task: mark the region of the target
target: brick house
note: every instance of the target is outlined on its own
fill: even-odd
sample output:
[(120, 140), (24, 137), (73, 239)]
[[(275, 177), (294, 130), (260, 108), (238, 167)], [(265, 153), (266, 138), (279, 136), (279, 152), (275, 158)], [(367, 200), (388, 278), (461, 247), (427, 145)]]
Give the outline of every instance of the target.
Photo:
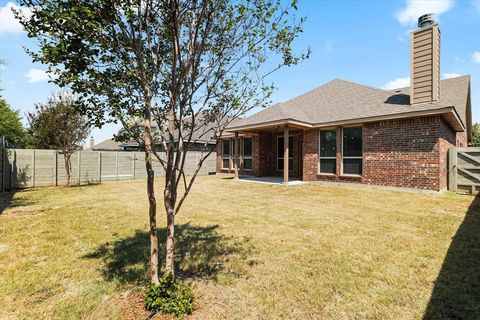
[(470, 77), (464, 76), (440, 81), (440, 28), (429, 16), (419, 19), (419, 29), (411, 33), (411, 86), (394, 90), (384, 90), (342, 80), (334, 80), (284, 103), (280, 103), (239, 121), (228, 127), (228, 133), (217, 146), (217, 172), (234, 173), (237, 167), (239, 173), (257, 176), (282, 176), (285, 184), (293, 178), (305, 181), (341, 181), (377, 185), (413, 188), (441, 191), (447, 187), (447, 151), (452, 146), (466, 147), (471, 139), (472, 122), (471, 118)]

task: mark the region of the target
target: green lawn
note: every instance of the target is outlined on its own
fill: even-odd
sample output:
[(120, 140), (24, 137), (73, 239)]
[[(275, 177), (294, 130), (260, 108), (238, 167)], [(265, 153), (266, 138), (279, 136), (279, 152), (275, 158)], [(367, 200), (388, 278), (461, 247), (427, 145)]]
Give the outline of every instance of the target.
[[(480, 200), (472, 197), (447, 194), (437, 196), (314, 184), (286, 187), (236, 181), (220, 176), (199, 177), (192, 193), (177, 219), (177, 274), (194, 285), (198, 307), (191, 319), (380, 319), (459, 318), (472, 319), (480, 317)], [(143, 318), (146, 314), (142, 309), (142, 290), (147, 278), (149, 246), (147, 233), (148, 221), (145, 181), (126, 181), (72, 188), (45, 188), (0, 195), (0, 319), (55, 318), (62, 319)], [(159, 234), (164, 237), (165, 215), (159, 210)], [(161, 182), (157, 182), (157, 195), (161, 195)]]

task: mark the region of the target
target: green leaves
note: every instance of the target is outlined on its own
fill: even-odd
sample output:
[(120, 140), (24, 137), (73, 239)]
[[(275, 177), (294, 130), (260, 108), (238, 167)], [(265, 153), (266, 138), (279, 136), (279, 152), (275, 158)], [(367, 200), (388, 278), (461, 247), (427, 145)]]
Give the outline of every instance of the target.
[(32, 143), (35, 148), (46, 149), (58, 149), (64, 152), (71, 153), (82, 148), (81, 144), (88, 136), (90, 129), (84, 116), (82, 115), (80, 106), (77, 105), (77, 101), (69, 94), (65, 92), (52, 95), (45, 104), (37, 104), (35, 112), (29, 113), (28, 118), (29, 126), (28, 131), (33, 140)]
[[(129, 1), (111, 1), (103, 0), (71, 1), (23, 0), (21, 4), (35, 8), (32, 18), (22, 20), (28, 35), (38, 39), (40, 50), (31, 53), (33, 60), (61, 70), (61, 75), (53, 81), (60, 86), (70, 88), (78, 95), (90, 123), (99, 125), (111, 121), (128, 121), (110, 116), (137, 114), (144, 110), (145, 95), (147, 91), (153, 94), (152, 101), (161, 101), (154, 110), (157, 114), (165, 114), (174, 89), (179, 98), (175, 103), (175, 111), (178, 116), (188, 111), (221, 107), (224, 116), (236, 117), (259, 105), (264, 97), (261, 89), (266, 76), (281, 67), (294, 65), (309, 57), (309, 52), (296, 54), (292, 48), (293, 41), (301, 31), (303, 17), (297, 23), (289, 10), (297, 8), (297, 0), (285, 7), (280, 0), (248, 0), (236, 2), (225, 0), (208, 0), (198, 1), (195, 7), (189, 0), (179, 0), (177, 26), (171, 26), (171, 9), (167, 2), (159, 0), (146, 0), (134, 5)], [(276, 53), (282, 61), (271, 70), (269, 61)], [(176, 30), (179, 54), (174, 54), (174, 47), (172, 30)], [(250, 79), (234, 88), (226, 83), (245, 78)]]
[(475, 123), (472, 128), (472, 143), (473, 147), (480, 147), (480, 125), (477, 123)]
[(150, 284), (147, 288), (145, 294), (145, 306), (146, 310), (178, 315), (191, 314), (195, 307), (193, 293), (191, 289), (188, 285), (180, 283), (178, 279), (174, 277), (171, 273), (168, 273), (159, 279), (160, 283), (158, 285)]
[(7, 103), (5, 99), (0, 96), (0, 138), (5, 137), (6, 141), (10, 144), (19, 147), (27, 147), (30, 143), (29, 138), (24, 129), (21, 123), (19, 112), (12, 109)]

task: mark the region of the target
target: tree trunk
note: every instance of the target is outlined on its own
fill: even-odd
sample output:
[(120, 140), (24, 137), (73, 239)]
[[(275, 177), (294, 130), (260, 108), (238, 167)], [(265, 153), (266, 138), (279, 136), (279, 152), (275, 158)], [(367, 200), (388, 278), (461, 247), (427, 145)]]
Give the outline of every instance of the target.
[(167, 228), (166, 251), (166, 273), (169, 273), (174, 274), (174, 221), (175, 217), (173, 208), (169, 208), (167, 211)]
[(174, 107), (172, 106), (169, 111), (168, 116), (168, 125), (169, 141), (167, 150), (167, 168), (165, 176), (164, 204), (167, 216), (167, 228), (166, 251), (166, 273), (174, 274), (174, 222), (175, 214), (176, 192), (176, 168), (174, 159), (175, 149), (179, 147), (176, 146), (174, 137), (175, 125), (174, 118), (175, 120)]
[(72, 182), (72, 175), (71, 158), (71, 154), (69, 153), (65, 153), (64, 151), (64, 163), (67, 177), (66, 186), (69, 187), (71, 186)]
[(149, 211), (150, 231), (151, 261), (150, 272), (151, 278), (151, 282), (155, 284), (159, 284), (158, 269), (158, 237), (157, 233), (156, 210), (156, 202), (154, 188), (154, 172), (152, 164), (152, 153), (150, 148), (145, 148), (146, 161), (147, 179), (147, 194), (149, 202)]
[(147, 194), (149, 202), (149, 211), (150, 233), (150, 248), (151, 255), (150, 269), (151, 283), (155, 284), (159, 284), (158, 269), (158, 241), (156, 215), (156, 201), (154, 187), (154, 172), (152, 162), (152, 153), (153, 144), (151, 130), (151, 98), (150, 94), (146, 94), (145, 109), (145, 130), (144, 134), (145, 150), (145, 162), (147, 174)]

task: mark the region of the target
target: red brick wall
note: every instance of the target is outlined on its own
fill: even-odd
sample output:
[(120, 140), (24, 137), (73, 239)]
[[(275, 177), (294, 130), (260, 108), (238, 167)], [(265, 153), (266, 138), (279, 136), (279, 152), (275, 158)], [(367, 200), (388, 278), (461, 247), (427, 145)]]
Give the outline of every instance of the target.
[(359, 177), (345, 176), (340, 175), (342, 162), (341, 155), (341, 145), (342, 139), (341, 128), (337, 127), (337, 175), (331, 175), (319, 174), (318, 165), (318, 130), (305, 131), (304, 152), (304, 171), (303, 176), (305, 181), (319, 180), (334, 181), (344, 181), (378, 185), (436, 190), (441, 190), (447, 186), (447, 149), (455, 144), (455, 133), (443, 121), (440, 116), (429, 116), (363, 124), (363, 175)]
[[(378, 185), (436, 190), (441, 190), (447, 186), (448, 149), (460, 143), (467, 143), (465, 137), (452, 131), (439, 115), (368, 123), (363, 125), (363, 175), (360, 177), (340, 175), (342, 163), (342, 128), (337, 126), (337, 175), (331, 175), (319, 174), (318, 159), (318, 148), (319, 130), (315, 129), (298, 132), (291, 132), (294, 137), (294, 163), (291, 172), (296, 175), (300, 169), (299, 163), (295, 160), (299, 144), (303, 139), (303, 181), (309, 181), (320, 180), (350, 182)], [(257, 176), (267, 176), (282, 175), (276, 169), (277, 136), (282, 133), (261, 132), (253, 137), (253, 148), (252, 169), (251, 173)], [(221, 170), (221, 143), (217, 148), (217, 172), (230, 172)]]
[(252, 173), (255, 177), (260, 175), (259, 158), (260, 150), (259, 135), (254, 135), (252, 138)]
[(269, 176), (274, 175), (276, 156), (273, 151), (274, 135), (270, 132), (260, 132), (258, 135), (259, 144), (258, 162), (259, 169), (258, 172), (258, 176)]
[(440, 172), (439, 154), (440, 117), (426, 117), (384, 121), (364, 125), (364, 169), (363, 182), (369, 184), (376, 184), (389, 186), (439, 190), (440, 186), (439, 176)]
[(318, 141), (319, 137), (317, 129), (304, 131), (303, 152), (303, 181), (312, 181), (317, 179), (318, 165)]

